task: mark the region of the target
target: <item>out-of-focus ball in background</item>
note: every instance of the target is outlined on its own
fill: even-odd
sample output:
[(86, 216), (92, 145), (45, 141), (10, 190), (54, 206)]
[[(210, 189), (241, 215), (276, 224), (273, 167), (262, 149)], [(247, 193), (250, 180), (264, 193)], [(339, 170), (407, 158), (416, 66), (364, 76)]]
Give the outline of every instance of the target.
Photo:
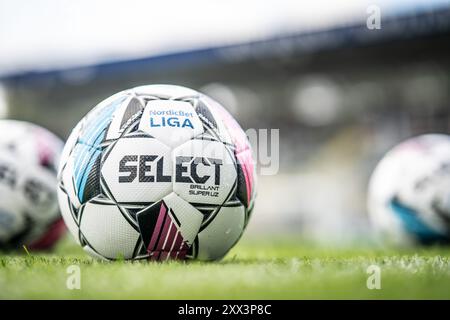
[(26, 122), (11, 120), (0, 120), (0, 250), (8, 250), (20, 248), (24, 245), (34, 250), (51, 248), (64, 233), (65, 227), (61, 217), (57, 201), (56, 186), (57, 166), (62, 149), (63, 143), (58, 137), (42, 127)]
[(400, 144), (390, 151), (380, 162), (372, 175), (369, 187), (368, 208), (373, 225), (384, 238), (388, 242), (401, 245), (446, 243), (450, 242), (450, 136), (442, 134), (426, 134), (408, 140)]

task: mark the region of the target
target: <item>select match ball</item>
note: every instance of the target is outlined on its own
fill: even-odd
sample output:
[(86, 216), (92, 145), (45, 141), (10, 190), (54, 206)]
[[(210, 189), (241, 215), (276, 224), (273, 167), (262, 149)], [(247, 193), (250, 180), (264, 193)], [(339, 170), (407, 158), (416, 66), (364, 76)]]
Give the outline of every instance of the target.
[(256, 195), (256, 176), (251, 146), (245, 133), (231, 115), (216, 101), (198, 92), (181, 86), (165, 85), (147, 85), (120, 92), (101, 102), (79, 122), (72, 132), (64, 148), (58, 175), (58, 196), (62, 214), (70, 232), (87, 253), (98, 258), (113, 260), (118, 258), (155, 260), (184, 259), (215, 260), (222, 258), (239, 240), (250, 218)]

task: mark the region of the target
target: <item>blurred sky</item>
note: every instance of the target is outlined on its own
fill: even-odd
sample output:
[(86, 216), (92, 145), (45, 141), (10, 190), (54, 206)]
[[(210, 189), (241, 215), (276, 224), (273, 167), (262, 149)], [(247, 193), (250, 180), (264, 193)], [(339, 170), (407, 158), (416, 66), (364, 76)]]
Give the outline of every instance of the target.
[(367, 18), (366, 10), (369, 5), (376, 4), (380, 6), (383, 15), (391, 15), (418, 8), (427, 9), (450, 4), (450, 0), (421, 1), (417, 0), (384, 1), (347, 0), (342, 2), (317, 0), (311, 2), (305, 1), (270, 0), (264, 1), (252, 0), (240, 1), (236, 0), (220, 1), (207, 0), (175, 1), (148, 1), (132, 0), (124, 1), (102, 0), (36, 0), (32, 1), (20, 0), (0, 0), (0, 75), (25, 71), (91, 64), (96, 62), (156, 55), (170, 52), (256, 40), (286, 34), (326, 28), (363, 21)]

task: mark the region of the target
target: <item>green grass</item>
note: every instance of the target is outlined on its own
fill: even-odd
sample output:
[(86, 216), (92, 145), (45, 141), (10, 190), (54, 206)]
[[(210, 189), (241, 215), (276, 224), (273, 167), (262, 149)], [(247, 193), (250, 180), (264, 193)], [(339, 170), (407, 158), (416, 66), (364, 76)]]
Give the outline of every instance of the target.
[[(54, 253), (41, 254), (21, 252), (12, 255), (0, 254), (0, 298), (63, 299), (179, 299), (344, 299), (427, 298), (450, 299), (450, 248), (426, 248), (404, 251), (391, 251), (369, 248), (325, 248), (306, 244), (299, 239), (260, 240), (247, 238), (242, 240), (222, 261), (213, 263), (189, 262), (177, 262), (161, 263), (117, 261), (113, 262), (101, 262), (88, 257), (82, 250), (68, 240), (61, 243)], [(67, 267), (73, 264), (79, 265), (81, 272), (81, 290), (70, 290), (66, 289)], [(370, 290), (366, 288), (367, 266), (377, 264), (381, 269), (381, 290)]]

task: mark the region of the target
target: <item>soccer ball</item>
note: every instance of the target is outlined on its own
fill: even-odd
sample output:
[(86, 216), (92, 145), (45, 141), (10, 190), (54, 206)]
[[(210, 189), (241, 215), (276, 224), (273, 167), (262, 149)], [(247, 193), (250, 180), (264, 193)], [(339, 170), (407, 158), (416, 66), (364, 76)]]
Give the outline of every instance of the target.
[(58, 206), (56, 189), (57, 181), (57, 167), (63, 146), (63, 142), (47, 130), (31, 123), (11, 120), (0, 120), (0, 250), (8, 250), (20, 248), (24, 245), (30, 249), (47, 249), (54, 245), (64, 232), (65, 228)]
[(184, 259), (215, 260), (222, 258), (239, 240), (249, 220), (254, 204), (256, 188), (255, 171), (250, 144), (244, 132), (230, 114), (217, 102), (198, 92), (184, 87), (169, 85), (147, 85), (120, 92), (101, 102), (81, 120), (72, 132), (65, 146), (60, 164), (58, 197), (63, 217), (71, 233), (86, 252), (95, 257), (107, 259), (147, 259), (151, 260)]
[(450, 136), (441, 134), (427, 134), (410, 139), (393, 148), (381, 161), (376, 168), (372, 176), (369, 187), (368, 207), (371, 220), (374, 226), (385, 238), (389, 242), (400, 245), (446, 243), (450, 242)]

